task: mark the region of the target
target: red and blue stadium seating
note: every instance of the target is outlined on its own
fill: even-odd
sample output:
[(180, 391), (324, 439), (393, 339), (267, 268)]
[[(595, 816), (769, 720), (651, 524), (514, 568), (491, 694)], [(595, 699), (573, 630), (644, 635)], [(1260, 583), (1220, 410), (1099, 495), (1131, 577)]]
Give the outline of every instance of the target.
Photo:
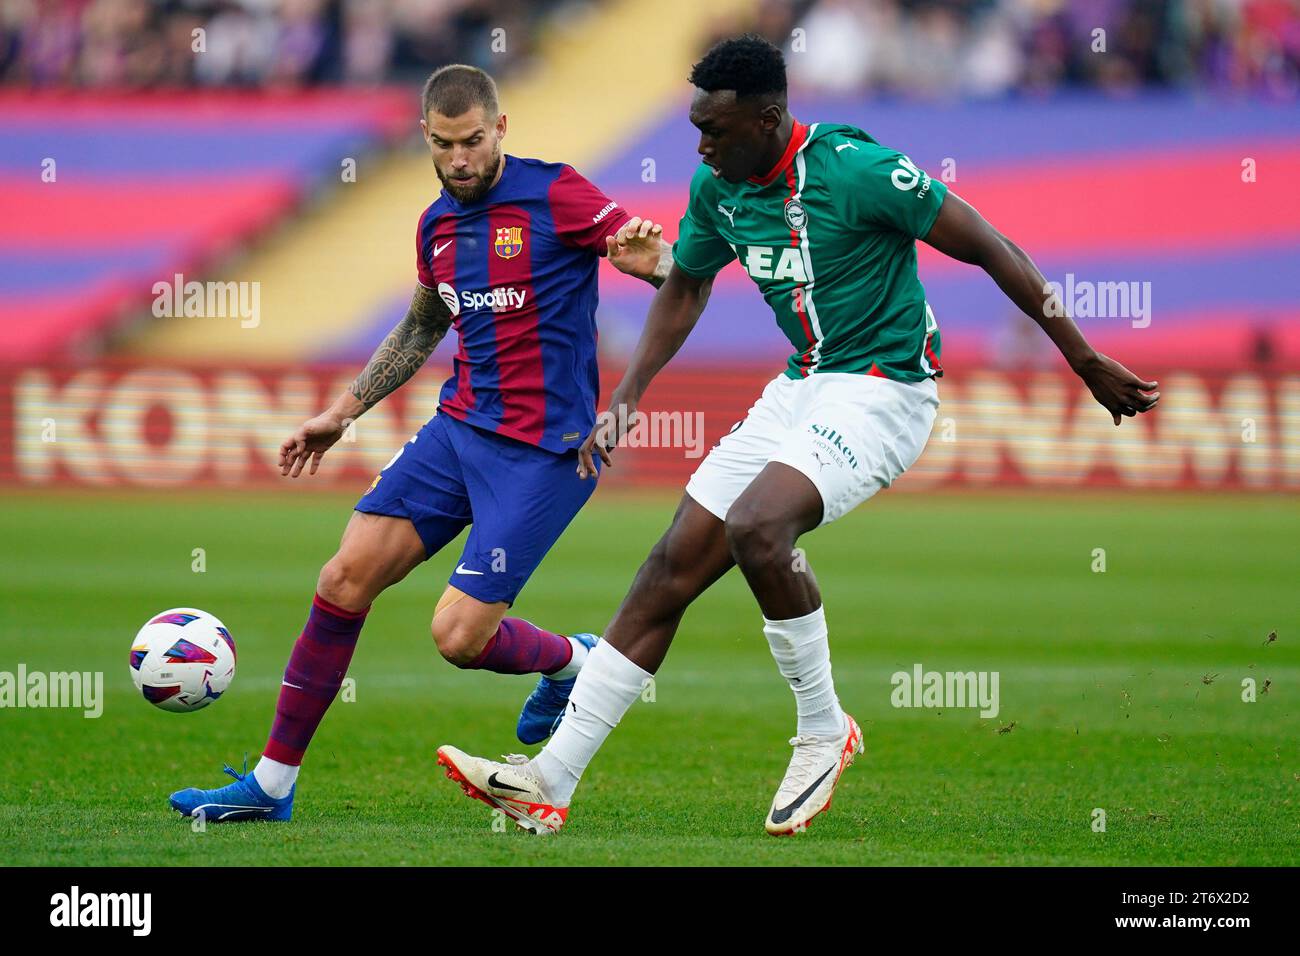
[(382, 90), (282, 94), (157, 94), (129, 97), (73, 92), (41, 94), (11, 92), (0, 95), (0, 335), (0, 353), (5, 361), (24, 362), (66, 357), (151, 300), (152, 283), (211, 264), (293, 209), (310, 190), (329, 176), (336, 182), (343, 157), (361, 155), (411, 129), (409, 93)]

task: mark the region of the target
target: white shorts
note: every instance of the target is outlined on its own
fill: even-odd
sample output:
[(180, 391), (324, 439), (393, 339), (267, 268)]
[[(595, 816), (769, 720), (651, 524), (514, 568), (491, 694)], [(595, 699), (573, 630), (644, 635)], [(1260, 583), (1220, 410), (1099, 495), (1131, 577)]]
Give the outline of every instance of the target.
[(782, 374), (770, 382), (747, 415), (709, 453), (687, 483), (686, 492), (705, 509), (724, 521), (732, 504), (769, 462), (782, 462), (807, 476), (819, 490), (823, 504), (822, 525), (834, 521), (897, 479), (918, 459), (926, 444), (939, 408), (938, 387), (932, 378), (914, 384), (864, 374), (826, 372), (795, 380)]

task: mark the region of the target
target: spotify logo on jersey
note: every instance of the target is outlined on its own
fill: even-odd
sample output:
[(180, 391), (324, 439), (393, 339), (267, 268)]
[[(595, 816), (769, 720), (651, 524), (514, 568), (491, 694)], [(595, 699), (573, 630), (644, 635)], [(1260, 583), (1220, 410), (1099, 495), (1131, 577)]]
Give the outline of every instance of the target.
[(464, 291), (459, 293), (450, 283), (440, 282), (436, 291), (454, 316), (459, 315), (462, 310), (475, 310), (490, 309), (496, 313), (516, 309), (522, 309), (528, 296), (528, 290), (512, 287), (497, 287), (485, 292)]

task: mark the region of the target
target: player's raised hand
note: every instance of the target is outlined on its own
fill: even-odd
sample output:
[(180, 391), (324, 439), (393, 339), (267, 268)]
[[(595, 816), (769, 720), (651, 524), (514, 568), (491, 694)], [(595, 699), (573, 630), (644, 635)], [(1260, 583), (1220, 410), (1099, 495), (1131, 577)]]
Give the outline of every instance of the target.
[(303, 423), (294, 434), (284, 441), (280, 447), (279, 464), (282, 476), (298, 477), (310, 459), (309, 474), (315, 475), (324, 452), (338, 441), (348, 424), (333, 414), (326, 412)]
[(1097, 352), (1083, 367), (1076, 369), (1096, 400), (1111, 413), (1116, 426), (1121, 423), (1121, 416), (1130, 417), (1148, 411), (1156, 405), (1160, 397), (1157, 381), (1144, 381), (1119, 363)]
[(606, 466), (613, 467), (612, 452), (628, 431), (636, 422), (637, 414), (635, 406), (625, 402), (615, 404), (597, 416), (596, 423), (588, 437), (579, 448), (579, 462), (577, 470), (579, 478), (596, 477), (597, 473), (594, 463), (593, 452), (598, 455)]
[(653, 276), (660, 263), (664, 247), (662, 236), (663, 226), (648, 219), (633, 217), (613, 235), (606, 237), (607, 253), (610, 262), (621, 271), (639, 278), (648, 279)]

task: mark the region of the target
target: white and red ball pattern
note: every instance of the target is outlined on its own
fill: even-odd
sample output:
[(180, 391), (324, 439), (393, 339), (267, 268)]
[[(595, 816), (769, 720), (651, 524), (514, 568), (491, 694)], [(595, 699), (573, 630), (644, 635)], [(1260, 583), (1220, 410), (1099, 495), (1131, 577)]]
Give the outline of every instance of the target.
[(138, 632), (132, 644), (130, 656), (131, 675), (136, 688), (146, 700), (164, 710), (183, 713), (202, 709), (226, 691), (233, 679), (236, 661), (235, 644), (228, 630), (218, 618), (201, 610), (190, 608), (173, 608), (156, 615)]

